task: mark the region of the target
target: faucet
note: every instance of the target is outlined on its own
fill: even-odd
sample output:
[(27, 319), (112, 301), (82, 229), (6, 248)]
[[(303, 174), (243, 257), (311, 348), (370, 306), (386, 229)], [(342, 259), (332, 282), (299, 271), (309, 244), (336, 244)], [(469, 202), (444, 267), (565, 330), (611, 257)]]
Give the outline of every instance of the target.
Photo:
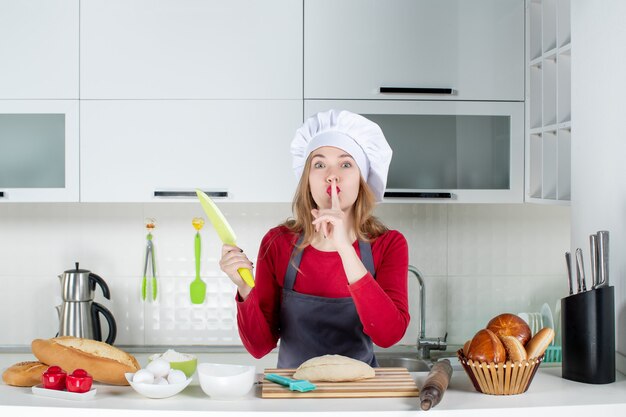
[(424, 280), (421, 273), (416, 267), (409, 265), (407, 270), (417, 278), (419, 285), (420, 320), (419, 324), (417, 340), (417, 355), (419, 359), (430, 359), (430, 350), (446, 350), (447, 346), (446, 342), (447, 338), (447, 332), (443, 339), (439, 338), (425, 338), (425, 289)]

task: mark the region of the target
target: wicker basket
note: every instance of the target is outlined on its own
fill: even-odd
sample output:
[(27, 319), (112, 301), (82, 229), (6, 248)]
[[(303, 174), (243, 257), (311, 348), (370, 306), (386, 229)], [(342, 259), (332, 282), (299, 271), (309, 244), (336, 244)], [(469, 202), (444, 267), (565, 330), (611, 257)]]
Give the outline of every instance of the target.
[(543, 355), (537, 358), (515, 362), (508, 361), (504, 363), (497, 363), (475, 362), (466, 358), (461, 348), (457, 353), (458, 358), (477, 391), (487, 394), (494, 395), (511, 395), (524, 393), (528, 388), (539, 366), (543, 359)]

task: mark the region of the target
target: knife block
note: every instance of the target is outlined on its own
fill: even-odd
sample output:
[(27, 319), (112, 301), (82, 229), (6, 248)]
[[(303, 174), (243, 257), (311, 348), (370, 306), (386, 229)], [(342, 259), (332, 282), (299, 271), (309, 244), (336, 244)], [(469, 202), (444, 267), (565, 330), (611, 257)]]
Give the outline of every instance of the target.
[(603, 287), (572, 295), (561, 299), (562, 339), (562, 377), (574, 381), (593, 384), (604, 384), (614, 382), (616, 377), (615, 362), (615, 324), (614, 287)]

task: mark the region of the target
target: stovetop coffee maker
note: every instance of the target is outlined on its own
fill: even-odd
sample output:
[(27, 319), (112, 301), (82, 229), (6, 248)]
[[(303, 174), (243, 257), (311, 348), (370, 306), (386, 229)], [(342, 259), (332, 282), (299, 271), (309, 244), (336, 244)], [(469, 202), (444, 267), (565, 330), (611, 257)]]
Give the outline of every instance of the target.
[(106, 319), (109, 329), (109, 333), (104, 343), (113, 344), (117, 333), (116, 323), (111, 312), (99, 303), (94, 302), (96, 286), (100, 287), (105, 298), (110, 300), (110, 294), (108, 286), (102, 278), (88, 270), (80, 269), (77, 261), (75, 269), (68, 270), (58, 276), (61, 284), (63, 303), (56, 307), (59, 318), (59, 329), (58, 336), (72, 336), (102, 341), (102, 335), (100, 321), (100, 314)]

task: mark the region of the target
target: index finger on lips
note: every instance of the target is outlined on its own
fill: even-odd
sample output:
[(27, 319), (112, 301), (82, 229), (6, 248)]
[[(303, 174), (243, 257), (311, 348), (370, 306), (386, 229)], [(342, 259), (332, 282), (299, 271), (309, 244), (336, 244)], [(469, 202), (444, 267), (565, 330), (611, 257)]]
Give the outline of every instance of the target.
[(340, 205), (338, 197), (337, 187), (336, 180), (332, 180), (331, 187), (331, 208), (334, 209), (338, 210), (340, 209)]

